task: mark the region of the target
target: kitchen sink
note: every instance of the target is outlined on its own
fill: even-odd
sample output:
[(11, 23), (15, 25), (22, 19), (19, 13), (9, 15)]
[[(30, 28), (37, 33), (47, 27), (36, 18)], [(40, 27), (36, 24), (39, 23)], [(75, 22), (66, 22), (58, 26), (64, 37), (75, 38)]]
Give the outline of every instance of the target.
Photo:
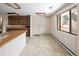
[(7, 32), (6, 34), (0, 34), (0, 40), (1, 40), (6, 37), (8, 36)]

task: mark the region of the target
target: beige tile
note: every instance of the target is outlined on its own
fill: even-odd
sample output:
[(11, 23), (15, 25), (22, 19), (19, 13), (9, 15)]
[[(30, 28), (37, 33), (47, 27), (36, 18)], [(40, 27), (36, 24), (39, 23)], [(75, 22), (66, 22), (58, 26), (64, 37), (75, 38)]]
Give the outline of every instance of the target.
[(40, 36), (35, 36), (29, 39), (28, 40), (27, 44), (24, 48), (20, 55), (21, 56), (69, 56), (69, 54), (56, 42), (51, 36), (47, 35), (42, 35)]

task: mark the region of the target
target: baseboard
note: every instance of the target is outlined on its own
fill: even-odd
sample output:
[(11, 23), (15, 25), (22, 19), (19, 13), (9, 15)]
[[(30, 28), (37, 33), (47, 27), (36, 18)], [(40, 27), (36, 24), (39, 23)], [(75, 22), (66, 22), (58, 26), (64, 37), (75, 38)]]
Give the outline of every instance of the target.
[(60, 41), (55, 37), (53, 36), (55, 35), (49, 34), (51, 37), (55, 39), (55, 41), (57, 41), (59, 45), (63, 48), (72, 56), (78, 56), (73, 52), (66, 46)]
[(38, 36), (45, 35), (49, 35), (49, 33), (43, 33), (41, 34), (35, 34), (32, 36)]

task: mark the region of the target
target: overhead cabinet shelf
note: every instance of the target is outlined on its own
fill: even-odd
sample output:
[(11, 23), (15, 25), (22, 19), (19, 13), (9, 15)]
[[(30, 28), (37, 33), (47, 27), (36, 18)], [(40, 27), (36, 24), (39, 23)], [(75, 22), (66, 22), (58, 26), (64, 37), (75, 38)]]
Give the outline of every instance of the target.
[(30, 19), (29, 21), (30, 17), (31, 16), (9, 16), (8, 19), (9, 22), (7, 23), (10, 25), (30, 25)]

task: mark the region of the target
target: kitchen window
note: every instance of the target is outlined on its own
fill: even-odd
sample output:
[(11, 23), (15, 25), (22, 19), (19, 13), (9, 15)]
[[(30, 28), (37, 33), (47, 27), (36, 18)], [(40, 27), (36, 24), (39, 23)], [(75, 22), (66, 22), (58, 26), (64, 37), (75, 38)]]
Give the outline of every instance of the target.
[(57, 29), (61, 31), (65, 32), (76, 35), (77, 27), (77, 7), (76, 6), (62, 13), (57, 15)]

